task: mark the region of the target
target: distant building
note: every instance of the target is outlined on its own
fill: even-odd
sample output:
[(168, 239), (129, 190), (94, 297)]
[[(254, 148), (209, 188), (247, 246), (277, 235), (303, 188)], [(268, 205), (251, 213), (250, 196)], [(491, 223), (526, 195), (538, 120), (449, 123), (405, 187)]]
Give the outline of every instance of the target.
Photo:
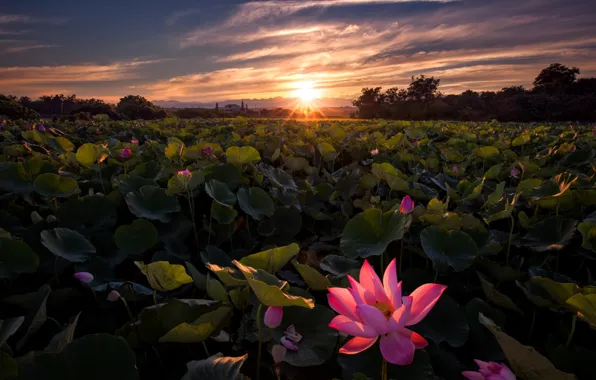
[(229, 104), (224, 106), (224, 112), (227, 113), (234, 113), (239, 112), (241, 111), (241, 107), (239, 105), (235, 104)]

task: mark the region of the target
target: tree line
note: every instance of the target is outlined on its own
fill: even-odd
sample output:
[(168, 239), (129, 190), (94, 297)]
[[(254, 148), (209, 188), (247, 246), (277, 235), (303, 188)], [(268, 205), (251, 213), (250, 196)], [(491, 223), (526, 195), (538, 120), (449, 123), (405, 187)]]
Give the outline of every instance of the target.
[(533, 83), (533, 88), (527, 90), (522, 86), (511, 86), (495, 92), (491, 91), (478, 92), (469, 90), (457, 95), (444, 95), (439, 91), (440, 79), (423, 75), (413, 78), (407, 90), (394, 87), (383, 91), (382, 87), (363, 88), (360, 97), (352, 103), (358, 109), (355, 115), (360, 118), (377, 118), (411, 120), (446, 120), (479, 121), (496, 120), (506, 122), (555, 121), (596, 121), (596, 78), (578, 78), (580, 68), (570, 67), (557, 63), (553, 63), (538, 74)]

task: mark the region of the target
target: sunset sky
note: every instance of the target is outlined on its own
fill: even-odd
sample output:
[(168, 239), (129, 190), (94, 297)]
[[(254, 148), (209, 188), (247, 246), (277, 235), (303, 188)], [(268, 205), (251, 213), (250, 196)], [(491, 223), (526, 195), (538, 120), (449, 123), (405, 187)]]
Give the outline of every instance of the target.
[(324, 97), (346, 99), (357, 97), (362, 86), (406, 87), (412, 75), (427, 74), (441, 78), (440, 90), (445, 93), (458, 93), (464, 90), (496, 90), (516, 83), (529, 87), (540, 69), (553, 62), (580, 67), (583, 76), (596, 76), (596, 0), (472, 0), (450, 1), (366, 0), (249, 1), (127, 0), (84, 1), (77, 0), (4, 0), (0, 5), (0, 93), (38, 97), (43, 94), (74, 93), (81, 97), (97, 97), (113, 103), (126, 94), (140, 94), (150, 99), (206, 102), (239, 99), (289, 97), (300, 81), (314, 81)]

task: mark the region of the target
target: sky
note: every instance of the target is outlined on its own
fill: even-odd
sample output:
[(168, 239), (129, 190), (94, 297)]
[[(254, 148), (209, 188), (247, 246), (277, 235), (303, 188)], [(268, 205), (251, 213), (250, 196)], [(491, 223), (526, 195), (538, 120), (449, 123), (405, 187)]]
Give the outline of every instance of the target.
[(583, 77), (596, 76), (596, 0), (590, 0), (304, 0), (238, 1), (216, 0), (112, 0), (96, 1), (64, 0), (0, 0), (0, 93), (34, 97), (58, 93), (100, 98), (112, 103), (128, 94), (142, 95), (151, 100), (174, 100), (184, 102), (210, 102), (234, 99), (290, 98), (302, 82), (313, 82), (323, 98), (332, 104), (345, 105), (358, 96), (363, 87), (407, 87), (412, 76), (424, 74), (442, 79), (439, 90), (445, 93), (460, 93), (468, 89), (478, 91), (497, 90), (510, 85), (529, 86), (540, 70), (554, 62), (580, 67)]

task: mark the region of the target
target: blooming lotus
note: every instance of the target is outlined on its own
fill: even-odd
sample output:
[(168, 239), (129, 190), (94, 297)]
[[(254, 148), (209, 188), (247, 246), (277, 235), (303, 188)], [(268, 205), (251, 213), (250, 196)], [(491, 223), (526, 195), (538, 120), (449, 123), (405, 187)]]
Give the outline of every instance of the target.
[(191, 177), (192, 175), (192, 173), (187, 169), (183, 170), (177, 172), (178, 176), (181, 176), (187, 178), (187, 179)]
[(519, 174), (519, 170), (517, 168), (513, 168), (511, 171), (511, 176), (517, 178), (517, 177)]
[(127, 159), (131, 157), (132, 155), (132, 151), (128, 148), (123, 148), (119, 155), (119, 158), (123, 159)]
[(87, 272), (78, 272), (73, 274), (73, 277), (78, 280), (82, 283), (86, 284), (90, 284), (93, 281), (94, 277), (91, 273)]
[(410, 196), (408, 195), (402, 199), (400, 206), (400, 212), (404, 214), (408, 214), (412, 212), (414, 208), (414, 203)]
[(453, 165), (452, 168), (452, 169), (454, 172), (458, 172), (459, 170), (458, 166), (457, 165)]
[(379, 154), (379, 150), (378, 149), (374, 149), (370, 151), (371, 155), (375, 156)]
[(264, 320), (265, 325), (270, 328), (275, 328), (279, 326), (280, 325), (283, 318), (283, 307), (270, 306), (265, 313)]
[(505, 365), (493, 362), (486, 362), (479, 360), (475, 360), (476, 364), (480, 367), (478, 372), (472, 371), (465, 371), (461, 373), (466, 379), (471, 380), (516, 380), (516, 378), (512, 371)]
[(380, 346), (381, 354), (387, 362), (398, 365), (407, 365), (412, 363), (416, 349), (420, 349), (426, 347), (428, 343), (422, 336), (407, 328), (422, 321), (434, 306), (446, 288), (446, 286), (431, 283), (420, 286), (407, 297), (402, 297), (402, 286), (397, 277), (395, 258), (388, 266), (381, 281), (366, 259), (360, 271), (359, 282), (348, 275), (351, 288), (329, 288), (328, 301), (331, 308), (340, 314), (332, 319), (329, 326), (339, 331), (355, 337), (350, 340), (340, 349), (340, 353), (347, 354), (357, 354), (369, 348), (380, 338)]
[(133, 144), (138, 144), (139, 142), (139, 140), (137, 139), (132, 139), (131, 142)]

